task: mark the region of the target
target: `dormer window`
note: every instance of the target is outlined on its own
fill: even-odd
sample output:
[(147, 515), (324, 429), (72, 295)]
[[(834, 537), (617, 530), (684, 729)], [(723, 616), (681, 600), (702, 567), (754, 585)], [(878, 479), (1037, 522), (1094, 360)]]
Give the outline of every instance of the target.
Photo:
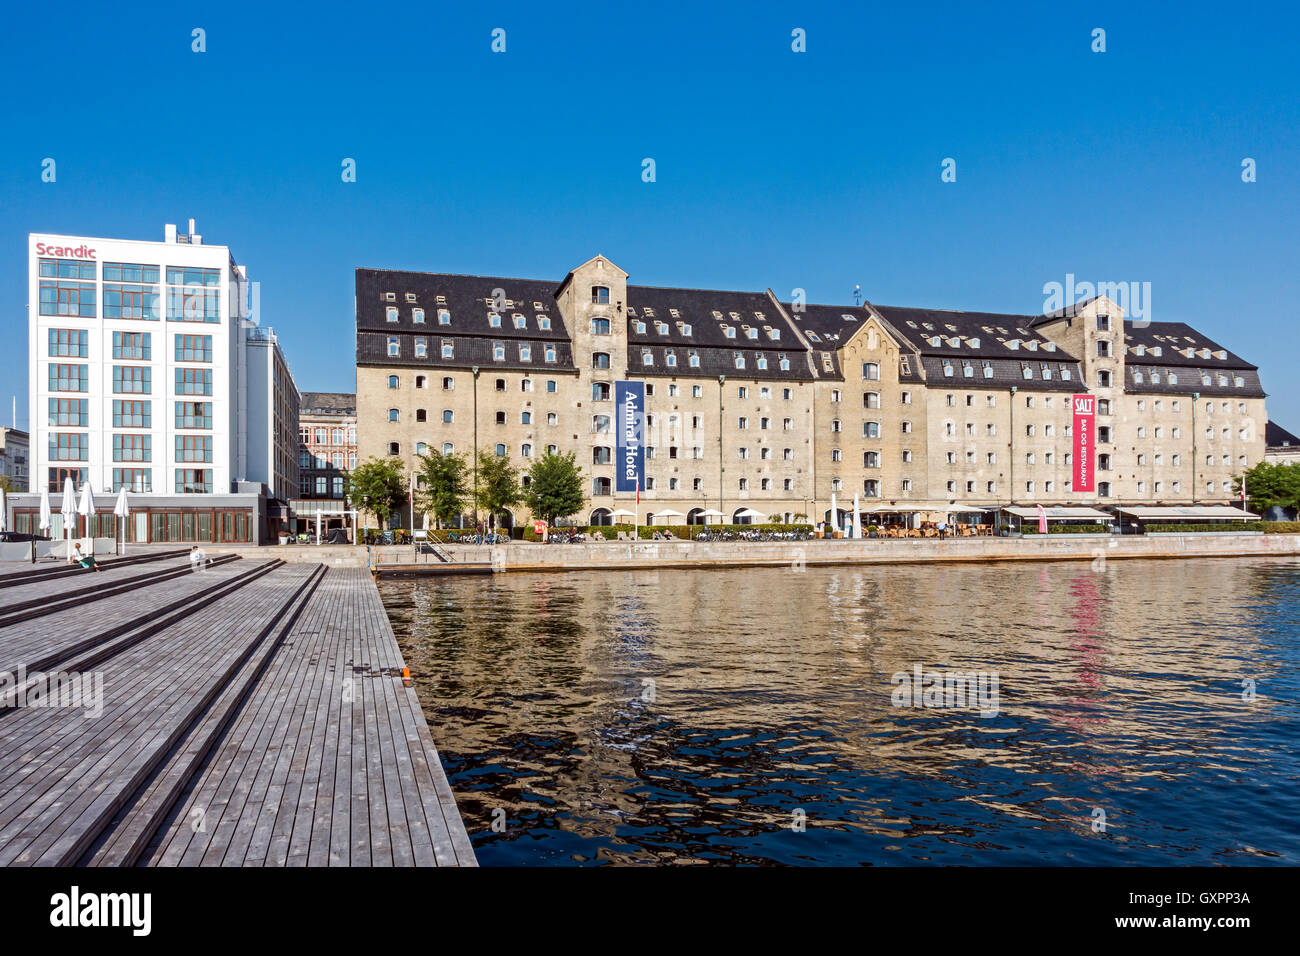
[(1033, 375), (1032, 369), (1028, 363), (1022, 363), (1022, 378), (1028, 380), (1032, 379)]
[(650, 366), (654, 364), (653, 359), (653, 353), (650, 349), (646, 348), (641, 351), (641, 358), (643, 366)]
[(780, 371), (789, 371), (790, 367), (790, 363), (787, 356), (783, 352), (778, 356)]
[(526, 318), (523, 314), (515, 313), (513, 316), (514, 327), (517, 329), (526, 329)]
[(720, 326), (721, 327), (726, 338), (733, 339), (737, 336), (734, 328), (727, 325)]
[(970, 360), (962, 360), (963, 377), (970, 378), (974, 376), (974, 371), (972, 363)]
[(740, 352), (733, 352), (733, 361), (735, 369), (745, 369), (745, 356)]
[(776, 341), (780, 339), (780, 329), (768, 327), (766, 329), (769, 340)]
[(756, 365), (759, 370), (767, 370), (768, 366), (768, 362), (765, 356), (761, 353), (759, 353), (756, 358)]
[(412, 318), (414, 323), (419, 324), (425, 324), (425, 311), (421, 308), (417, 308), (412, 310)]
[(677, 363), (675, 352), (671, 349), (666, 351), (665, 360), (665, 364), (669, 367), (676, 367)]
[(669, 332), (669, 328), (667, 324), (661, 321), (655, 321), (656, 332), (660, 335), (667, 335)]
[(679, 330), (683, 336), (688, 337), (692, 335), (692, 327), (689, 323), (684, 323), (679, 326)]
[(946, 377), (951, 377), (954, 373), (952, 361), (949, 359), (942, 359), (943, 375)]
[(386, 321), (390, 323), (394, 323), (398, 322), (398, 309), (394, 306), (386, 307)]
[(498, 341), (499, 342), (493, 342), (493, 357), (494, 361), (505, 361), (505, 347), (503, 343)]
[(747, 338), (751, 340), (756, 340), (758, 337), (758, 329), (747, 326), (744, 329)]
[(385, 292), (385, 300), (391, 302), (396, 302), (396, 296), (395, 292)]
[(700, 358), (697, 350), (690, 350), (688, 358), (688, 363), (691, 368), (700, 368)]
[(538, 328), (541, 330), (547, 331), (551, 329), (551, 321), (549, 317), (545, 315), (537, 315), (536, 318), (538, 324)]
[(531, 345), (522, 342), (519, 346), (519, 359), (523, 362), (531, 362)]
[(495, 313), (489, 313), (489, 324), (491, 328), (501, 328), (501, 318), (499, 314)]
[(557, 351), (555, 345), (546, 345), (544, 352), (544, 362), (553, 363), (557, 361)]

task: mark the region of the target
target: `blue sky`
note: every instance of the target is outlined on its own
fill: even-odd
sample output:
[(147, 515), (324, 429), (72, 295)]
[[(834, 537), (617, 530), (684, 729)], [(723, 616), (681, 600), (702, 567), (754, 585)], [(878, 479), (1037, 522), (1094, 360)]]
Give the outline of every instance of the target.
[[(18, 395), (20, 425), (26, 425), (26, 234), (36, 231), (151, 239), (194, 216), (206, 241), (227, 244), (260, 284), (263, 321), (276, 327), (302, 390), (353, 389), (353, 268), (363, 266), (556, 278), (600, 251), (645, 284), (808, 292), (810, 302), (851, 302), (854, 285), (879, 304), (1017, 312), (1041, 312), (1044, 282), (1078, 280), (1152, 283), (1152, 319), (1186, 321), (1262, 367), (1271, 418), (1300, 430), (1300, 382), (1292, 373), (1292, 341), (1300, 314), (1300, 75), (1294, 51), (1300, 16), (1286, 5), (1134, 4), (924, 4), (847, 10), (836, 4), (457, 4), (393, 8), (323, 2), (279, 12), (269, 4), (78, 4), (9, 8), (0, 42), (0, 223), (0, 396)], [(57, 183), (41, 182), (42, 158), (57, 159)], [(356, 158), (357, 183), (340, 181), (342, 158)], [(191, 53), (192, 28), (206, 30), (207, 53)], [(506, 29), (506, 54), (491, 53), (491, 30)], [(1258, 182), (1241, 182), (1242, 158), (1257, 161)], [(807, 53), (790, 51), (793, 28), (807, 31)], [(957, 160), (957, 182), (941, 183), (941, 161)], [(1092, 53), (1092, 29), (1106, 29), (1106, 53)], [(644, 157), (656, 159), (657, 182), (641, 181)]]

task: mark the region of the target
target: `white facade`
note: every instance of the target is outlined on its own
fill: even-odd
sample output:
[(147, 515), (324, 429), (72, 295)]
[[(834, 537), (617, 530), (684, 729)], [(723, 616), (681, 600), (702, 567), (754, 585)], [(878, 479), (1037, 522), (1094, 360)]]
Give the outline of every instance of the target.
[[(227, 494), (237, 481), (261, 482), (273, 492), (296, 485), (297, 475), (277, 475), (266, 455), (250, 455), (249, 448), (266, 448), (280, 426), (296, 434), (296, 421), (278, 423), (266, 415), (248, 416), (248, 340), (265, 352), (269, 330), (260, 330), (246, 318), (247, 275), (225, 246), (203, 244), (201, 235), (181, 235), (169, 224), (162, 242), (43, 234), (29, 235), (29, 346), (32, 491), (61, 489), (64, 475), (90, 482), (94, 492), (114, 492), (124, 483), (132, 493), (162, 496), (201, 493)], [(296, 415), (297, 393), (285, 364), (288, 398), (267, 403), (269, 410)]]

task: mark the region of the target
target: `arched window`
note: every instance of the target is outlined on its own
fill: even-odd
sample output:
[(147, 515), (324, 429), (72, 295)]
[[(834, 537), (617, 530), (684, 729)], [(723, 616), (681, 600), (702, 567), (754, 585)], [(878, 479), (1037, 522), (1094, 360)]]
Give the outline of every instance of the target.
[(610, 300), (609, 289), (603, 286), (593, 286), (591, 292), (591, 300), (593, 304), (608, 304)]
[(592, 397), (593, 401), (606, 401), (610, 400), (611, 387), (609, 383), (603, 382), (594, 382), (592, 388)]
[(427, 421), (427, 414), (425, 409), (421, 408), (416, 410), (416, 422), (423, 422)]
[(611, 479), (607, 477), (597, 477), (593, 479), (593, 494), (597, 496), (606, 496), (611, 494)]
[(396, 408), (390, 408), (388, 411), (388, 418), (389, 422), (399, 422), (399, 410)]
[(388, 454), (391, 456), (396, 456), (400, 455), (400, 444), (397, 442), (390, 442), (388, 445)]
[(609, 353), (603, 352), (594, 352), (592, 358), (592, 367), (596, 369), (606, 369), (610, 368), (610, 357)]
[(610, 416), (599, 415), (593, 417), (593, 432), (598, 433), (610, 433)]
[(444, 423), (454, 423), (454, 412), (450, 409), (444, 409), (442, 415), (442, 419)]
[(388, 388), (393, 389), (397, 389), (399, 386), (399, 376), (395, 375), (390, 375), (388, 378)]
[(610, 320), (607, 318), (593, 318), (591, 321), (591, 333), (594, 335), (606, 335), (610, 334)]
[(507, 454), (507, 448), (505, 444), (499, 443), (496, 446), (495, 450), (497, 457), (505, 458)]
[(611, 448), (603, 446), (597, 446), (593, 448), (593, 464), (600, 465), (610, 464), (612, 461), (612, 452)]
[(444, 442), (442, 448), (442, 454), (454, 454), (454, 444), (451, 442)]
[(417, 442), (416, 447), (416, 455), (426, 455), (428, 452), (428, 447), (426, 443), (422, 442)]
[(612, 512), (606, 508), (597, 508), (592, 511), (590, 515), (589, 524), (593, 526), (609, 526), (613, 524), (613, 519)]

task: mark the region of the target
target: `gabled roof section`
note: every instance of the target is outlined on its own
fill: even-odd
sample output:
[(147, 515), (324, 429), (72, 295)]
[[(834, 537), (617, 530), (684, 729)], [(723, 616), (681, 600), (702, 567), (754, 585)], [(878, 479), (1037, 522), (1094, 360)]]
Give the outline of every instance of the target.
[[(1179, 322), (1157, 322), (1135, 323), (1125, 321), (1124, 326), (1124, 342), (1128, 349), (1125, 362), (1149, 365), (1163, 365), (1202, 368), (1209, 370), (1220, 368), (1227, 369), (1258, 370), (1256, 366), (1226, 349), (1185, 323)], [(1160, 355), (1153, 355), (1152, 348), (1160, 348)], [(1140, 345), (1143, 355), (1137, 355), (1136, 350)], [(1188, 349), (1192, 349), (1193, 355), (1186, 354)]]
[[(358, 331), (454, 336), (471, 335), (494, 339), (518, 338), (543, 341), (568, 341), (569, 336), (554, 296), (555, 287), (553, 281), (502, 277), (360, 269), (356, 269), (356, 306)], [(505, 306), (494, 314), (493, 301), (495, 289), (504, 291)], [(387, 321), (387, 309), (397, 308), (398, 321)], [(424, 309), (424, 323), (414, 322), (415, 309)], [(493, 326), (490, 316), (499, 314), (500, 326)], [(440, 322), (440, 310), (447, 312), (447, 323)]]
[(872, 305), (907, 344), (924, 356), (999, 358), (1007, 359), (1076, 362), (1076, 358), (1032, 327), (1037, 316), (1013, 314), (953, 311), (891, 306)]

